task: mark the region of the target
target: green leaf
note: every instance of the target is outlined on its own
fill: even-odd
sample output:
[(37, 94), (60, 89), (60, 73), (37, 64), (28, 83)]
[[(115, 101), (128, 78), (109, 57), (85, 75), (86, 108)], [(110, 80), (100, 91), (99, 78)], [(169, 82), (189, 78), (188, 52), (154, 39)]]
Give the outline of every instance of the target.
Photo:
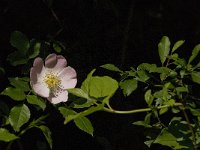
[(6, 129), (2, 128), (0, 128), (0, 141), (8, 142), (18, 139), (19, 137), (11, 133)]
[(0, 67), (0, 73), (4, 74), (5, 72), (4, 68)]
[(76, 115), (77, 113), (75, 111), (65, 107), (59, 107), (59, 110), (61, 114), (62, 114), (64, 118), (68, 117), (70, 115)]
[(46, 126), (42, 125), (38, 127), (43, 133), (51, 149), (52, 149), (52, 143), (51, 132), (49, 128)]
[(70, 105), (71, 107), (76, 108), (87, 108), (95, 104), (95, 102), (96, 102), (98, 101), (92, 98), (87, 100), (82, 98), (76, 98), (78, 99), (73, 99), (71, 104)]
[(193, 68), (199, 68), (200, 66), (200, 62), (198, 62), (196, 66)]
[(93, 135), (93, 131), (94, 131), (93, 127), (90, 121), (90, 120), (85, 117), (84, 116), (88, 115), (93, 112), (98, 111), (99, 108), (94, 107), (88, 108), (90, 109), (80, 113), (78, 113), (73, 110), (69, 109), (65, 107), (59, 107), (59, 110), (61, 114), (62, 114), (64, 118), (67, 118), (67, 119), (64, 120), (66, 121), (68, 119), (68, 120), (65, 124), (70, 121), (73, 120), (74, 120), (75, 123), (78, 128), (89, 134)]
[[(79, 113), (74, 114), (65, 116), (65, 119), (64, 124), (66, 124), (71, 121), (77, 118), (86, 116), (98, 111), (102, 110), (104, 106), (103, 105), (99, 105), (97, 106), (93, 106), (84, 111), (83, 111)], [(64, 110), (64, 112), (60, 112), (62, 113), (66, 112)], [(69, 111), (72, 113), (74, 112)], [(61, 110), (63, 111), (63, 109)]]
[(173, 99), (171, 99), (167, 101), (163, 104), (171, 106), (172, 108), (174, 106), (175, 100)]
[(186, 66), (187, 64), (185, 60), (186, 59), (178, 58), (176, 60), (175, 58), (173, 64), (177, 65), (177, 67), (180, 67), (178, 68), (182, 67), (182, 68)]
[(27, 51), (28, 50), (30, 45), (29, 43), (29, 39), (22, 33), (18, 31), (14, 31), (11, 35), (10, 42), (13, 47), (17, 48), (19, 52), (23, 55), (25, 55)]
[(171, 54), (173, 55), (168, 56), (168, 58), (173, 59), (171, 60), (177, 61), (178, 58), (179, 60), (179, 55), (176, 53)]
[(175, 71), (170, 69), (166, 67), (159, 67), (152, 71), (153, 72), (160, 73), (160, 78), (162, 81), (166, 79), (166, 78), (170, 76), (173, 77), (177, 75), (177, 71), (176, 73)]
[(186, 71), (184, 70), (180, 70), (180, 75), (182, 79), (183, 79), (185, 75), (187, 75)]
[(50, 115), (45, 115), (43, 116), (38, 117), (40, 118), (34, 119), (31, 123), (30, 121), (29, 127), (31, 128), (32, 127), (36, 127), (40, 125), (45, 124), (45, 121), (44, 120)]
[(146, 91), (144, 98), (145, 96), (145, 100), (148, 105), (148, 106), (152, 106), (151, 105), (153, 101), (153, 97), (151, 93), (151, 90), (147, 90), (149, 91)]
[(68, 92), (78, 97), (80, 97), (79, 99), (73, 100), (72, 101), (72, 107), (75, 108), (82, 108), (89, 107), (95, 103), (96, 101), (97, 100), (90, 98), (92, 97), (88, 97), (90, 96), (81, 89), (79, 88), (74, 88), (72, 89), (67, 89)]
[(136, 125), (143, 126), (146, 128), (149, 128), (153, 127), (150, 125), (151, 117), (152, 114), (151, 113), (147, 113), (145, 117), (144, 121), (137, 121), (132, 124)]
[(29, 84), (26, 80), (25, 82), (23, 78), (14, 77), (16, 78), (8, 78), (11, 85), (23, 91), (29, 91), (30, 90), (29, 85)]
[(85, 99), (89, 99), (89, 97), (87, 93), (84, 93), (86, 92), (79, 88), (73, 88), (71, 89), (67, 89), (68, 92), (78, 97), (84, 98)]
[(156, 64), (143, 63), (141, 64), (137, 67), (137, 71), (144, 70), (149, 71), (147, 72), (152, 72), (153, 71), (157, 68)]
[(143, 70), (139, 70), (137, 71), (138, 79), (136, 79), (142, 82), (146, 82), (149, 78), (149, 77), (145, 71)]
[(125, 73), (121, 74), (121, 80), (124, 80), (129, 77), (136, 77), (137, 73), (137, 71), (129, 70), (131, 71), (126, 71)]
[(110, 77), (106, 76), (101, 76), (103, 77), (97, 76), (93, 77), (92, 77), (90, 82), (89, 89), (89, 95), (92, 97), (99, 98), (108, 97), (106, 96), (111, 97), (113, 95), (118, 88), (118, 82)]
[(10, 63), (11, 65), (15, 66), (25, 64), (28, 62), (28, 58), (24, 56), (17, 51), (14, 51), (14, 52), (8, 55), (7, 59)]
[(175, 89), (177, 93), (177, 95), (180, 95), (180, 93), (188, 93), (189, 91), (187, 87), (176, 87)]
[(90, 81), (94, 72), (97, 70), (95, 69), (93, 69), (87, 76), (87, 77), (83, 82), (81, 86), (81, 88), (85, 93), (89, 94), (89, 87)]
[(144, 121), (137, 121), (132, 124), (136, 125), (141, 126), (148, 128), (151, 128), (152, 126), (148, 124)]
[(123, 91), (123, 93), (125, 96), (129, 96), (131, 93), (137, 89), (137, 80), (133, 79), (130, 79), (120, 82), (120, 87)]
[(59, 53), (64, 49), (65, 49), (65, 47), (61, 42), (57, 41), (56, 40), (53, 44), (53, 47), (56, 52)]
[(39, 97), (35, 95), (27, 95), (26, 98), (28, 102), (28, 103), (39, 106), (42, 110), (45, 110), (46, 106), (46, 104), (44, 100)]
[(144, 144), (148, 146), (148, 148), (150, 148), (152, 144), (154, 141), (155, 140), (147, 140), (149, 141), (145, 141)]
[(93, 136), (94, 129), (93, 128), (92, 124), (88, 118), (84, 117), (80, 117), (75, 119), (74, 120), (74, 121), (77, 127), (87, 133)]
[(180, 112), (180, 109), (175, 107), (172, 107), (171, 110), (174, 114), (176, 114)]
[(154, 142), (155, 143), (157, 143), (163, 145), (168, 146), (174, 149), (180, 149), (187, 148), (186, 146), (182, 146), (177, 142), (177, 138), (170, 133), (167, 129), (163, 129), (161, 133), (156, 139)]
[(15, 131), (19, 131), (21, 126), (28, 122), (28, 121), (30, 118), (30, 111), (28, 107), (24, 104), (20, 105), (22, 104), (15, 106), (11, 109), (9, 117), (9, 121)]
[(161, 108), (159, 111), (160, 116), (161, 115), (167, 112), (168, 110), (168, 108)]
[(152, 113), (147, 113), (144, 119), (144, 122), (149, 125), (150, 125), (151, 121), (151, 119)]
[(177, 41), (174, 45), (172, 49), (172, 53), (176, 51), (179, 47), (183, 45), (185, 41), (184, 40), (181, 40)]
[(101, 67), (108, 70), (118, 72), (123, 72), (123, 71), (119, 69), (119, 68), (112, 64), (107, 64), (100, 66)]
[(171, 99), (171, 94), (167, 91), (169, 91), (167, 87), (164, 86), (162, 90), (157, 91), (152, 95), (156, 98), (157, 98), (156, 102), (156, 106), (161, 105), (163, 105), (164, 100), (165, 101), (169, 101), (167, 100)]
[(0, 94), (5, 95), (6, 95), (13, 99), (13, 100), (20, 101), (24, 100), (26, 96), (24, 93), (25, 92), (20, 89), (16, 88), (9, 87), (7, 88)]
[(156, 139), (154, 142), (154, 143), (158, 143), (162, 145), (172, 146), (174, 147), (179, 144), (177, 143), (176, 139), (177, 141), (176, 137), (175, 137), (170, 133), (169, 133), (167, 129), (163, 129), (161, 133)]
[(170, 41), (168, 37), (167, 36), (163, 36), (159, 44), (158, 45), (158, 50), (160, 58), (162, 64), (164, 64), (164, 63), (166, 59), (169, 54), (170, 48)]
[(190, 112), (191, 112), (193, 116), (198, 116), (199, 118), (200, 114), (200, 109), (194, 109), (190, 107), (189, 106)]
[(41, 47), (41, 42), (37, 42), (36, 40), (31, 40), (31, 44), (30, 48), (28, 52), (28, 57), (29, 59), (34, 58), (39, 55)]
[(200, 49), (200, 44), (199, 44), (195, 46), (192, 52), (192, 54), (189, 59), (188, 64), (190, 64), (196, 57), (199, 53)]
[(200, 84), (200, 72), (192, 72), (191, 77), (192, 77), (192, 81), (196, 83)]
[(30, 82), (30, 78), (28, 77), (21, 77), (20, 79), (26, 82)]
[[(168, 132), (172, 134), (173, 134), (174, 138), (175, 136), (177, 140), (176, 140), (179, 144), (180, 145), (176, 147), (176, 149), (180, 149), (184, 148), (191, 149), (195, 148), (192, 146), (194, 146), (192, 140), (192, 136), (190, 128), (188, 127), (188, 123), (185, 121), (181, 121), (181, 117), (173, 117), (171, 120), (171, 121), (168, 126)], [(191, 123), (192, 127), (194, 126)]]

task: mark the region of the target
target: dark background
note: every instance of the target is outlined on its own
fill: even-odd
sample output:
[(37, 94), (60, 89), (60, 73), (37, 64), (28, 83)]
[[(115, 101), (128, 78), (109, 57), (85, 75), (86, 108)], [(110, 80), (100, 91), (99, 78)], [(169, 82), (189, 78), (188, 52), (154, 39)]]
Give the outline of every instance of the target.
[[(6, 60), (7, 55), (15, 50), (9, 43), (10, 33), (17, 30), (22, 32), (27, 35), (30, 39), (33, 38), (41, 40), (47, 40), (51, 37), (64, 43), (67, 48), (62, 53), (68, 60), (70, 66), (72, 66), (78, 71), (79, 85), (90, 70), (106, 63), (112, 63), (120, 67), (125, 70), (131, 66), (135, 67), (142, 62), (159, 63), (159, 58), (157, 52), (157, 44), (163, 35), (168, 35), (172, 43), (183, 38), (186, 41), (179, 55), (187, 58), (194, 46), (200, 42), (200, 5), (199, 0), (102, 0), (54, 0), (51, 5), (48, 0), (0, 0), (0, 66), (5, 68), (7, 73), (1, 80), (1, 89), (5, 88), (7, 82), (6, 78), (10, 76), (18, 76), (12, 73), (17, 72), (16, 68), (11, 67)], [(63, 120), (57, 111), (54, 117), (48, 122), (53, 134), (54, 149), (59, 150), (121, 150), (144, 150), (147, 148), (143, 143), (144, 139), (143, 128), (133, 127), (132, 122), (143, 118), (143, 114), (131, 115), (124, 116), (109, 114), (101, 112), (92, 115), (90, 118), (95, 128), (94, 137), (90, 136), (76, 128), (72, 123), (66, 126), (62, 126)], [(125, 99), (119, 94), (112, 102), (114, 107), (118, 109), (130, 109), (144, 107), (142, 91), (136, 91), (138, 92)], [(22, 139), (25, 149), (36, 149), (38, 141), (44, 139), (40, 133), (33, 129), (25, 135)], [(156, 146), (151, 149), (165, 149), (162, 147)], [(55, 111), (53, 108), (49, 111)], [(100, 69), (99, 73), (102, 73)]]

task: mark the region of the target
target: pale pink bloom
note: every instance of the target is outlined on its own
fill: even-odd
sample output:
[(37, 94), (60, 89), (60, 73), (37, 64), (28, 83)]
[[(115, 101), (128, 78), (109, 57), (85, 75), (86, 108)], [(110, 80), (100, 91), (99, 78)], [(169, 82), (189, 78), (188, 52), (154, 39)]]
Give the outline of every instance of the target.
[(67, 62), (65, 58), (63, 56), (54, 54), (49, 54), (45, 60), (45, 64), (44, 66), (43, 60), (39, 57), (37, 57), (34, 61), (33, 66), (30, 71), (30, 84), (36, 94), (37, 94), (48, 99), (51, 103), (56, 104), (62, 102), (66, 102), (68, 99), (68, 93), (66, 89), (74, 88), (75, 87), (77, 83), (76, 72), (73, 68), (69, 66), (67, 68)]

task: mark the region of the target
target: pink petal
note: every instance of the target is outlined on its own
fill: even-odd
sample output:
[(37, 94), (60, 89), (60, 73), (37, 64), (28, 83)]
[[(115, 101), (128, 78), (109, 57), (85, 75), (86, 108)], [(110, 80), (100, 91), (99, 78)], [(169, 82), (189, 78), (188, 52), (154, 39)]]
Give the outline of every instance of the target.
[(67, 62), (65, 58), (61, 55), (57, 55), (57, 65), (56, 63), (55, 68), (63, 68), (67, 66)]
[(32, 84), (32, 87), (35, 93), (43, 97), (49, 97), (49, 95), (50, 91), (48, 87), (41, 83), (35, 83), (37, 84)]
[(57, 55), (55, 54), (50, 54), (46, 57), (45, 62), (45, 67), (52, 68), (56, 65), (57, 61)]
[(56, 65), (51, 69), (53, 69), (55, 73), (59, 73), (60, 72), (67, 66), (67, 62), (65, 58), (61, 55), (57, 55), (57, 61)]
[(61, 102), (66, 102), (68, 99), (68, 92), (63, 90), (62, 92), (58, 93), (57, 97), (56, 95), (55, 97), (52, 93), (50, 97), (48, 97), (48, 99), (51, 103), (56, 104), (60, 103)]
[(63, 89), (67, 89), (74, 88), (75, 87), (77, 83), (77, 79), (73, 79), (65, 80), (63, 79), (65, 78), (61, 79), (61, 84)]
[(69, 67), (64, 68), (58, 75), (61, 79), (66, 80), (66, 81), (73, 78), (76, 78), (77, 75), (76, 72), (72, 67), (68, 66)]
[(38, 83), (37, 82), (37, 73), (35, 68), (33, 66), (30, 71), (30, 81), (31, 85), (34, 84)]
[(34, 61), (33, 66), (36, 72), (39, 73), (41, 72), (44, 66), (43, 64), (43, 60), (39, 57), (37, 57)]
[(45, 68), (43, 66), (42, 69), (38, 69), (38, 67), (36, 66), (34, 67), (32, 67), (30, 71), (30, 83), (33, 84), (37, 84), (35, 83), (40, 82), (40, 78), (42, 77), (45, 72)]
[(61, 80), (61, 82), (62, 88), (65, 89), (74, 88), (76, 85), (77, 83), (76, 74), (77, 76), (76, 71), (71, 67), (69, 66), (65, 68), (59, 73), (58, 77), (59, 76)]

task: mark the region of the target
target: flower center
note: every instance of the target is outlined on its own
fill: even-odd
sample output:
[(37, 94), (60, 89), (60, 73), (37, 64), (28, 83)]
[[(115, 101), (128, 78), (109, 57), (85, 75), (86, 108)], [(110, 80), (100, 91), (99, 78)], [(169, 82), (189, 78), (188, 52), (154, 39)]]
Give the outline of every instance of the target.
[(59, 76), (57, 76), (52, 73), (49, 73), (45, 75), (44, 81), (48, 87), (48, 88), (53, 89), (57, 88), (57, 86), (58, 88), (61, 83), (61, 80), (57, 77)]

